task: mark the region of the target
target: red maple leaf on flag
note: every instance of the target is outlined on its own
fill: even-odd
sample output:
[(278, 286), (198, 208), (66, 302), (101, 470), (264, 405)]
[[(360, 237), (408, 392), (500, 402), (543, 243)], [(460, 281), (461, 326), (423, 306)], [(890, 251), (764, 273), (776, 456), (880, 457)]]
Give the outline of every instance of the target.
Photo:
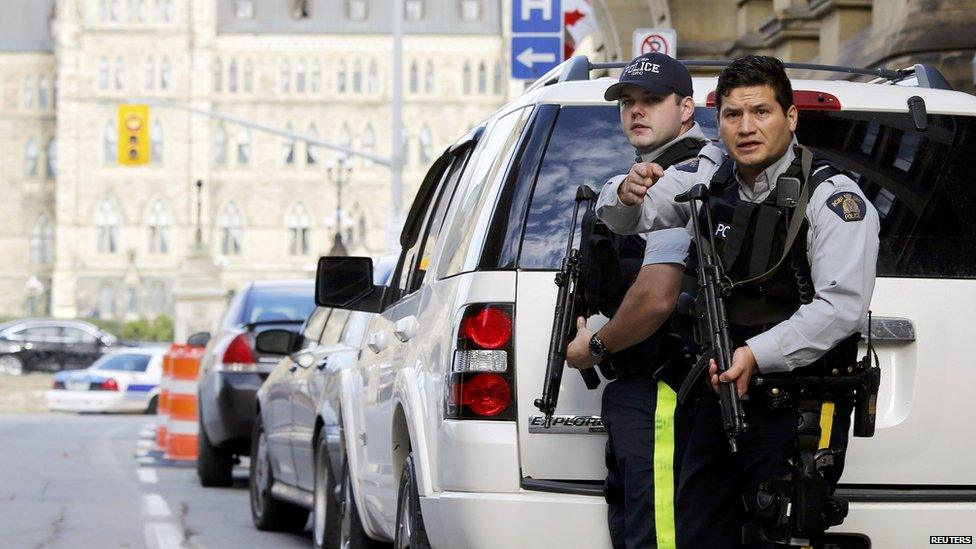
[(564, 12), (564, 25), (568, 27), (573, 26), (581, 19), (586, 16), (577, 9), (570, 12)]

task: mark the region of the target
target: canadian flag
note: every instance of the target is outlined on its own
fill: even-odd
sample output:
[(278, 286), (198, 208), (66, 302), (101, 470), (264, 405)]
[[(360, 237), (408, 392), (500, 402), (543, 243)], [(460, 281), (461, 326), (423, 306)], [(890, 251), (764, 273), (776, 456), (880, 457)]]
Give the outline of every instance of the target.
[(595, 31), (597, 27), (597, 21), (590, 0), (563, 0), (564, 46), (564, 59), (571, 58), (578, 44), (584, 39)]

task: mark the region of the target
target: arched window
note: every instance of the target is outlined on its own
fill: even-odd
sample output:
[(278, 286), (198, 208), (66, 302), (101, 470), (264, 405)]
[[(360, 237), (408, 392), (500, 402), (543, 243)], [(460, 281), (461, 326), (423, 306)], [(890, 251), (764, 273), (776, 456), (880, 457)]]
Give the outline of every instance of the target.
[(220, 231), (221, 253), (227, 255), (239, 255), (241, 251), (243, 223), (240, 212), (234, 202), (229, 202), (218, 217), (218, 226)]
[(47, 76), (41, 76), (39, 80), (38, 91), (38, 107), (41, 109), (46, 109), (48, 104), (49, 90), (49, 81)]
[(309, 252), (309, 216), (304, 206), (299, 202), (293, 206), (286, 220), (286, 226), (288, 231), (289, 251), (289, 255), (307, 255)]
[(51, 138), (48, 143), (46, 149), (46, 155), (47, 159), (46, 166), (46, 176), (49, 180), (55, 178), (57, 173), (57, 143), (56, 138)]
[(30, 248), (30, 253), (31, 261), (38, 264), (51, 264), (53, 261), (53, 226), (45, 213), (40, 213), (31, 231)]
[(24, 80), (23, 96), (24, 108), (33, 108), (34, 104), (34, 84), (32, 76), (26, 76)]
[(432, 61), (428, 60), (426, 64), (425, 77), (425, 92), (428, 94), (432, 94), (434, 91), (434, 80), (435, 76), (434, 69), (434, 65)]
[(108, 121), (103, 132), (103, 142), (104, 160), (109, 163), (113, 163), (117, 160), (118, 150), (118, 138), (117, 129), (113, 121)]
[(471, 94), (471, 68), (470, 63), (466, 61), (464, 64), (462, 74), (462, 85), (463, 93), (467, 94)]
[(170, 77), (170, 65), (168, 57), (164, 57), (162, 61), (161, 67), (160, 78), (160, 89), (165, 90), (169, 89)]
[(169, 252), (169, 237), (170, 219), (168, 211), (161, 200), (156, 200), (152, 205), (150, 209), (147, 221), (148, 250), (150, 254), (160, 253), (164, 254)]
[(96, 317), (102, 319), (115, 319), (116, 297), (116, 290), (110, 283), (106, 283), (100, 288), (99, 295), (99, 306), (97, 312)]
[(486, 67), (483, 61), (479, 63), (478, 70), (477, 80), (478, 88), (478, 92), (483, 94), (487, 92), (487, 80)]
[(249, 163), (251, 155), (251, 151), (250, 134), (248, 128), (242, 127), (238, 130), (237, 137), (237, 162), (241, 165), (245, 165)]
[(363, 78), (361, 60), (355, 60), (353, 67), (353, 93), (360, 93), (362, 90), (362, 82)]
[(232, 93), (236, 93), (238, 89), (238, 67), (236, 59), (231, 59), (228, 70), (228, 92)]
[[(295, 163), (295, 140), (289, 137), (283, 137), (282, 142), (282, 156), (283, 162), (287, 165), (291, 165)], [(286, 131), (289, 133), (293, 133), (293, 125), (289, 122), (286, 126)]]
[(171, 22), (173, 18), (173, 0), (163, 0), (164, 2), (163, 14), (165, 22)]
[(109, 63), (107, 58), (104, 57), (99, 60), (99, 89), (104, 90), (108, 89), (109, 81)]
[(110, 6), (109, 17), (111, 21), (118, 21), (118, 0), (110, 0)]
[(422, 166), (426, 166), (431, 161), (432, 153), (432, 135), (429, 127), (425, 124), (421, 129), (418, 138), (418, 161)]
[(253, 90), (253, 65), (251, 60), (246, 60), (244, 65), (243, 84), (243, 89), (245, 93), (251, 93)]
[(115, 89), (120, 90), (124, 88), (125, 82), (125, 68), (124, 63), (121, 57), (117, 57), (115, 64)]
[(368, 69), (367, 86), (368, 93), (375, 94), (379, 92), (378, 73), (377, 64), (375, 60), (370, 60)]
[[(308, 143), (306, 150), (306, 164), (310, 165), (314, 165), (318, 163), (318, 152), (312, 144)], [(309, 127), (307, 134), (316, 140), (318, 137), (318, 132), (317, 127), (313, 121)]]
[(168, 309), (167, 305), (168, 301), (167, 297), (169, 293), (166, 288), (165, 283), (161, 281), (156, 281), (151, 284), (150, 296), (153, 312), (157, 315), (165, 314)]
[(145, 67), (145, 81), (144, 86), (146, 90), (152, 90), (155, 85), (155, 61), (153, 57), (148, 57)]
[(218, 165), (224, 165), (227, 161), (227, 135), (223, 124), (218, 124), (215, 129), (214, 144), (214, 163)]
[(212, 80), (213, 92), (218, 93), (222, 91), (222, 76), (223, 72), (222, 67), (222, 63), (219, 58), (215, 58), (212, 65)]
[(103, 253), (114, 254), (117, 250), (117, 234), (119, 222), (119, 217), (115, 208), (109, 200), (105, 197), (100, 204), (95, 216), (95, 222), (97, 245), (97, 249), (98, 253)]
[(99, 20), (104, 22), (108, 20), (108, 0), (99, 0)]
[(290, 85), (291, 71), (289, 62), (286, 60), (282, 62), (280, 70), (280, 92), (290, 92)]
[(161, 22), (163, 18), (162, 11), (162, 4), (163, 4), (162, 0), (154, 0), (154, 21)]
[(306, 68), (304, 60), (298, 60), (296, 67), (296, 92), (301, 93), (305, 93), (306, 75)]
[(494, 94), (498, 95), (502, 94), (503, 80), (503, 75), (501, 63), (499, 61), (495, 61), (494, 65), (493, 74), (493, 90)]
[(146, 20), (146, 0), (137, 0), (137, 21), (142, 22)]
[(347, 249), (351, 249), (360, 247), (365, 243), (366, 223), (365, 217), (359, 204), (355, 203), (349, 211), (352, 214), (343, 216), (341, 229), (343, 234), (343, 240)]
[(410, 93), (417, 93), (419, 90), (419, 70), (418, 65), (416, 61), (412, 61), (410, 66), (409, 73), (409, 89)]
[(153, 119), (150, 128), (151, 158), (153, 162), (162, 162), (164, 158), (164, 135), (162, 126), (158, 119)]
[(362, 143), (362, 149), (367, 152), (371, 153), (375, 153), (376, 140), (374, 131), (372, 125), (368, 122), (363, 132)]
[(345, 60), (340, 60), (338, 65), (337, 72), (337, 91), (340, 93), (345, 93), (347, 89), (347, 66)]
[(37, 143), (32, 136), (27, 142), (26, 147), (26, 175), (29, 177), (36, 177), (38, 172), (39, 150)]
[(135, 4), (135, 0), (127, 0), (127, 21), (131, 22), (135, 20), (136, 13)]
[(312, 61), (311, 68), (311, 80), (310, 84), (312, 93), (320, 93), (322, 88), (322, 74), (320, 61), (316, 59)]

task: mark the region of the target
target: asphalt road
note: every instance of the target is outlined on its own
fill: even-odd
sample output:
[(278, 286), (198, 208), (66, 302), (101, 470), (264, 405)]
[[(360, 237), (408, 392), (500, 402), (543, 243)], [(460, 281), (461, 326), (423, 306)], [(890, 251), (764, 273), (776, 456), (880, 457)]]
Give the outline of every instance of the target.
[(5, 548), (78, 548), (101, 547), (167, 549), (176, 548), (311, 547), (309, 534), (261, 533), (253, 527), (250, 517), (246, 470), (235, 471), (235, 487), (222, 489), (200, 487), (193, 467), (166, 467), (138, 461), (137, 454), (149, 444), (154, 416), (71, 415), (67, 414), (0, 414), (0, 543)]

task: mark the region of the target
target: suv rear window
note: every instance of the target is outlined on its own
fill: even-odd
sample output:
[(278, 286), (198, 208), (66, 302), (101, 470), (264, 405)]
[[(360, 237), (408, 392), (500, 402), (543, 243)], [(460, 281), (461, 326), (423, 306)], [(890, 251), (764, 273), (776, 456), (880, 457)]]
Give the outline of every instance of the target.
[[(798, 140), (850, 172), (877, 209), (881, 218), (881, 243), (878, 265), (879, 276), (906, 277), (976, 278), (976, 189), (972, 189), (976, 171), (976, 118), (968, 116), (929, 115), (928, 132), (916, 133), (909, 113), (803, 111), (800, 116), (797, 133)], [(542, 162), (527, 217), (519, 260), (520, 269), (558, 269), (565, 249), (576, 186), (586, 184), (597, 190), (612, 176), (628, 171), (635, 153), (620, 131), (618, 110), (611, 106), (569, 106), (561, 108)], [(708, 137), (716, 138), (714, 109), (697, 107), (695, 117)]]
[(145, 372), (152, 356), (145, 354), (111, 354), (99, 359), (92, 367), (92, 369), (101, 370), (135, 372)]
[(242, 322), (246, 324), (269, 322), (303, 322), (315, 308), (312, 284), (302, 286), (273, 288), (263, 288), (253, 289), (248, 299)]

